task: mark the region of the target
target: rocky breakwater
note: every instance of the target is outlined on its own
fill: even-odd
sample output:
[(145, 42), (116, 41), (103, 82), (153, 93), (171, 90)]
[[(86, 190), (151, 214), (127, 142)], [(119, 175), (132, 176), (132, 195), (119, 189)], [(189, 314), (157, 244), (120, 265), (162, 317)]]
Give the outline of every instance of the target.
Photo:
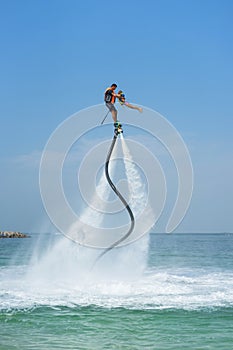
[(0, 238), (25, 238), (29, 237), (29, 236), (23, 233), (18, 232), (14, 231), (0, 231)]

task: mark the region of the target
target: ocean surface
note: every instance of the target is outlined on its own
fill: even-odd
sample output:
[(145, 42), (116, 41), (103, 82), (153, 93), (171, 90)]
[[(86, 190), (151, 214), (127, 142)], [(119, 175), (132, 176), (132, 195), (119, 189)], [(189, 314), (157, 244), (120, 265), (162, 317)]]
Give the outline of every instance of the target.
[(27, 349), (33, 350), (54, 349), (208, 349), (233, 349), (233, 234), (224, 233), (218, 234), (151, 234), (128, 246), (111, 251), (93, 265), (99, 251), (81, 247), (59, 234), (32, 234), (28, 239), (0, 239), (0, 350)]

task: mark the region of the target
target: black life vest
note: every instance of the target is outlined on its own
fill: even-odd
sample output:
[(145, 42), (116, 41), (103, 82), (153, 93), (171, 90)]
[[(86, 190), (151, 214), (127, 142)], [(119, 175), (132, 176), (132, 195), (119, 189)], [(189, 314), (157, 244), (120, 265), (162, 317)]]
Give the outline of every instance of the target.
[(113, 91), (109, 88), (107, 89), (106, 89), (104, 97), (104, 101), (107, 103), (115, 103), (115, 96), (113, 95)]

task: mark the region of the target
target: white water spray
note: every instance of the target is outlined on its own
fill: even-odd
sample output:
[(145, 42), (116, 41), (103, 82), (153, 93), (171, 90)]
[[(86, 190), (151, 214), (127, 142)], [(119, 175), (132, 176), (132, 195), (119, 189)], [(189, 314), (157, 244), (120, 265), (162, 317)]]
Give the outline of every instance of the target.
[(133, 160), (133, 158), (127, 145), (122, 135), (121, 139), (122, 143), (122, 147), (124, 158), (123, 157), (125, 167), (127, 180), (130, 187), (130, 195), (131, 193), (130, 203), (129, 203), (135, 217), (137, 217), (145, 207), (147, 203), (147, 198), (146, 189), (136, 165), (135, 164)]
[[(45, 253), (32, 267), (29, 272), (28, 276), (35, 284), (39, 283), (43, 285), (47, 288), (47, 283), (53, 283), (57, 286), (72, 286), (79, 290), (87, 292), (89, 288), (93, 289), (93, 285), (97, 283), (99, 289), (99, 282), (104, 283), (106, 289), (106, 283), (128, 281), (138, 279), (146, 268), (149, 242), (149, 236), (145, 235), (139, 240), (129, 245), (111, 250), (102, 258), (98, 262), (94, 270), (90, 269), (99, 254), (101, 250), (84, 247), (77, 244), (62, 236), (50, 249), (48, 249)], [(129, 188), (132, 208), (135, 216), (142, 210), (146, 203), (145, 187), (142, 183), (139, 172), (132, 160), (132, 157), (124, 139), (118, 137), (118, 142), (122, 147), (127, 180), (130, 185)], [(91, 206), (85, 209), (81, 216), (84, 223), (86, 222), (93, 227), (101, 227), (104, 217), (103, 213), (94, 210), (100, 198), (108, 198), (111, 190), (103, 173), (102, 174), (92, 199)], [(111, 177), (115, 174), (117, 161), (115, 153), (110, 163), (110, 167)], [(100, 210), (104, 212), (104, 203)]]

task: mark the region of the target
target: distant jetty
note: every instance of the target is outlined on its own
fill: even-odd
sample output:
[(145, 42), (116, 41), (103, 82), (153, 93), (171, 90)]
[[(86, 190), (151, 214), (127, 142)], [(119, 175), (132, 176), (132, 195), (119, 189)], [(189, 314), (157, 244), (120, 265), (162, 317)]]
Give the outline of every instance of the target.
[(18, 232), (14, 231), (0, 231), (0, 238), (25, 238), (29, 237), (29, 236), (23, 233)]

